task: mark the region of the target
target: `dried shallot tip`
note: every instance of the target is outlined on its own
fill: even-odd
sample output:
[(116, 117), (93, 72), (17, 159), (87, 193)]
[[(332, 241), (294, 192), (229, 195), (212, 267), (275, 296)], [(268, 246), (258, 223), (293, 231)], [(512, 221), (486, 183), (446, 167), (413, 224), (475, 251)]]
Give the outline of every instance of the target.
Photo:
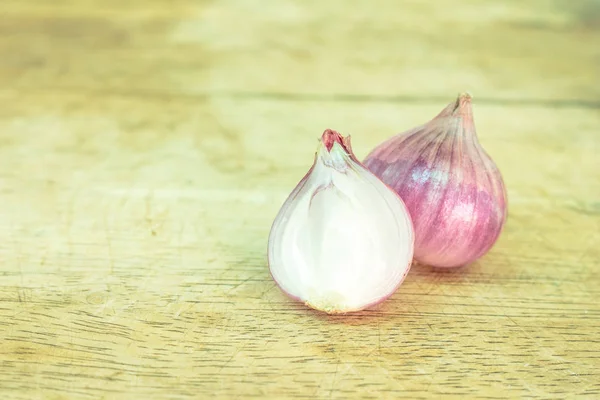
[(365, 159), (364, 165), (400, 195), (409, 210), (415, 230), (415, 261), (437, 267), (454, 267), (466, 265), (485, 255), (493, 246), (499, 237), (507, 218), (507, 195), (500, 170), (478, 141), (473, 117), (472, 98), (467, 94), (461, 94), (455, 101), (449, 104), (434, 118), (423, 125), (392, 137), (377, 146)]
[(414, 235), (409, 213), (400, 197), (363, 166), (353, 154), (349, 137), (344, 137), (334, 130), (326, 130), (322, 136), (311, 167), (285, 201), (273, 223), (269, 237), (268, 250), (269, 267), (273, 278), (280, 288), (291, 297), (317, 310), (332, 314), (345, 313), (362, 310), (383, 301), (395, 292), (409, 271), (413, 257)]

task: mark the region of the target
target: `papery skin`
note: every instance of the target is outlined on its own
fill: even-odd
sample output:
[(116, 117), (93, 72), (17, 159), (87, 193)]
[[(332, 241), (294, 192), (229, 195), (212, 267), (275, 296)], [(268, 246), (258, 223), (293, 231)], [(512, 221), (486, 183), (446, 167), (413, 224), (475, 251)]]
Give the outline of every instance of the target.
[(499, 237), (507, 218), (507, 198), (505, 186), (500, 171), (478, 141), (472, 113), (471, 96), (467, 94), (460, 94), (456, 101), (450, 104), (428, 123), (390, 138), (379, 145), (366, 157), (364, 164), (377, 176), (396, 191), (404, 201), (411, 215), (415, 231), (415, 260), (422, 264), (438, 267), (456, 267), (468, 264), (486, 254), (493, 246)]
[[(384, 301), (396, 291), (408, 273), (412, 262), (414, 243), (414, 232), (408, 211), (399, 196), (382, 182), (357, 160), (351, 149), (349, 136), (345, 138), (333, 130), (326, 130), (323, 134), (312, 166), (285, 201), (273, 223), (269, 237), (268, 254), (269, 268), (274, 281), (289, 296), (304, 303), (309, 307), (331, 314), (340, 314), (362, 310)], [(333, 219), (331, 224), (325, 224), (325, 231), (319, 229), (320, 218), (311, 217), (306, 221), (300, 220), (299, 225), (289, 226), (299, 213), (312, 214), (311, 209), (319, 208), (316, 212), (326, 220), (340, 208), (351, 209), (355, 204), (359, 205), (358, 214), (350, 213), (347, 219)], [(328, 263), (323, 264), (325, 252), (328, 256), (352, 257), (369, 257), (366, 263), (360, 263), (359, 270), (346, 270), (346, 263), (341, 270), (328, 271)], [(367, 248), (376, 249), (382, 246), (388, 251), (379, 251), (356, 253), (354, 246), (360, 245), (363, 236), (368, 239), (376, 239)], [(316, 252), (319, 265), (313, 265), (307, 254), (293, 252), (315, 247), (322, 248)], [(352, 290), (337, 291), (336, 283), (349, 281)], [(368, 234), (359, 237), (359, 242), (352, 242), (353, 235), (360, 234), (362, 227), (371, 228)], [(338, 191), (343, 199), (338, 201), (324, 194)], [(306, 247), (307, 230), (310, 237), (319, 236), (312, 244)], [(375, 266), (387, 266), (383, 276), (378, 276)], [(377, 207), (369, 208), (370, 203), (364, 204), (365, 199), (373, 200)], [(330, 233), (334, 233), (339, 226), (341, 239)], [(384, 216), (381, 226), (374, 221), (380, 219)], [(391, 240), (391, 246), (385, 247), (387, 239)], [(357, 297), (366, 301), (355, 302)], [(385, 231), (395, 234), (386, 236)], [(352, 243), (345, 242), (347, 236)], [(358, 268), (355, 263), (348, 266)], [(402, 221), (399, 225), (395, 225), (397, 220)], [(381, 263), (382, 259), (390, 261)], [(333, 288), (327, 285), (333, 283)]]

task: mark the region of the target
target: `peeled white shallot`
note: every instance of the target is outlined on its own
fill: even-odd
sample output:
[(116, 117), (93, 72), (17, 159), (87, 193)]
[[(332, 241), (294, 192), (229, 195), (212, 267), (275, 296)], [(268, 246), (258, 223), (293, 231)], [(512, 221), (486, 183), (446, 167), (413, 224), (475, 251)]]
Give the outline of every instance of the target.
[(408, 211), (400, 197), (357, 160), (352, 151), (349, 136), (345, 138), (334, 130), (326, 130), (323, 134), (311, 168), (286, 200), (273, 223), (269, 237), (268, 250), (269, 267), (274, 280), (285, 293), (312, 308), (332, 314), (358, 311), (381, 302), (393, 294), (403, 281), (410, 268), (413, 254), (414, 234), (412, 222)]

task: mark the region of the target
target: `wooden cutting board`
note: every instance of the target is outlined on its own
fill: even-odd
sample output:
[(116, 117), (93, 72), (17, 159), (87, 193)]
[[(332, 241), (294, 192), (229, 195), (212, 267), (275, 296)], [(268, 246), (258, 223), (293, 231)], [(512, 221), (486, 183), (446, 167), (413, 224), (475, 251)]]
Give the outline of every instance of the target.
[[(600, 398), (600, 309), (598, 269), (600, 265), (600, 7), (596, 1), (466, 1), (449, 3), (434, 1), (269, 1), (119, 0), (91, 1), (2, 0), (0, 7), (0, 389), (2, 399), (364, 398)], [(494, 250), (469, 267), (445, 272), (415, 265), (395, 296), (374, 309), (347, 316), (325, 316), (285, 297), (269, 276), (265, 253), (270, 224), (285, 198), (311, 165), (318, 137), (326, 127), (351, 135), (359, 159), (384, 138), (429, 120), (462, 91), (472, 92), (479, 140), (504, 173), (509, 195), (509, 220)]]

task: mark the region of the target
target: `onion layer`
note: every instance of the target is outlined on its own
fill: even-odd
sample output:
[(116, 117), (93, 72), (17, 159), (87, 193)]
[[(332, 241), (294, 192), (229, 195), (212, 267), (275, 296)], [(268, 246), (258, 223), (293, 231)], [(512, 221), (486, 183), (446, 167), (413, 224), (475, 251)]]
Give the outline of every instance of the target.
[(281, 289), (290, 296), (315, 309), (334, 314), (361, 310), (382, 301), (395, 292), (410, 269), (413, 254), (414, 232), (408, 211), (399, 196), (370, 172), (357, 160), (352, 151), (349, 136), (345, 138), (335, 131), (326, 130), (323, 134), (311, 168), (286, 200), (273, 223), (269, 237), (268, 252), (269, 265), (272, 276)]

